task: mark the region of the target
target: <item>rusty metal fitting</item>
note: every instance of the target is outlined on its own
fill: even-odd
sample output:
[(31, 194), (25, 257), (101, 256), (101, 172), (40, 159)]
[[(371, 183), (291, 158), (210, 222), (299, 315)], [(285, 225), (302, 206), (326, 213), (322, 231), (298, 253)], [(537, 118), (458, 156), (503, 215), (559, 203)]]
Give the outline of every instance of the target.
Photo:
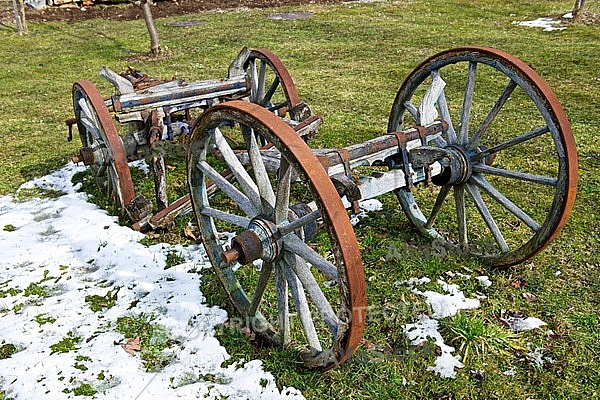
[(271, 222), (260, 217), (256, 217), (251, 221), (247, 230), (236, 236), (232, 240), (231, 248), (222, 253), (222, 260), (228, 263), (236, 261), (243, 265), (248, 264), (258, 259), (269, 262), (276, 260), (281, 255), (282, 241), (277, 232), (275, 225)]
[(433, 183), (438, 186), (461, 184), (467, 181), (470, 177), (472, 173), (472, 165), (467, 154), (465, 149), (457, 145), (449, 145), (443, 149), (447, 151), (453, 156), (445, 157), (442, 161), (443, 164), (449, 164), (443, 168), (442, 173), (432, 178)]
[(89, 165), (96, 164), (98, 160), (96, 156), (96, 152), (91, 148), (89, 147), (85, 147), (81, 149), (80, 150), (79, 154), (72, 156), (72, 161), (77, 164), (77, 163), (82, 162), (87, 166)]
[(74, 118), (70, 118), (65, 121), (65, 123), (68, 128), (68, 134), (67, 141), (70, 142), (72, 141), (73, 137), (72, 128), (77, 122), (78, 121)]
[(253, 230), (246, 230), (232, 239), (231, 248), (222, 253), (222, 260), (228, 263), (236, 261), (243, 265), (245, 265), (257, 259), (261, 258), (263, 251), (262, 243), (260, 238)]

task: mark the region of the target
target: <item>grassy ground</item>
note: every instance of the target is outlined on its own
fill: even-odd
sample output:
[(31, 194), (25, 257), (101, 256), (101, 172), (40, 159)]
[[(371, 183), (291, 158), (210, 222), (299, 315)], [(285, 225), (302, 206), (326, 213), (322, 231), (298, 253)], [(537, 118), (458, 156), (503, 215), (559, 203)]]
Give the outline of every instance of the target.
[[(460, 0), (442, 1), (395, 1), (325, 7), (305, 6), (317, 16), (307, 20), (276, 21), (265, 18), (275, 10), (206, 13), (192, 17), (208, 21), (192, 28), (171, 28), (163, 23), (185, 17), (156, 21), (166, 53), (154, 59), (145, 55), (149, 46), (143, 23), (95, 20), (73, 25), (58, 23), (30, 24), (30, 35), (21, 37), (5, 27), (0, 30), (0, 158), (2, 162), (0, 193), (12, 193), (20, 183), (62, 166), (78, 148), (78, 143), (66, 143), (65, 119), (71, 117), (70, 86), (78, 79), (92, 79), (107, 95), (111, 92), (96, 74), (104, 64), (118, 71), (131, 64), (158, 77), (178, 76), (191, 80), (225, 77), (227, 67), (241, 46), (269, 48), (284, 61), (297, 83), (301, 97), (326, 119), (312, 147), (344, 146), (374, 137), (385, 131), (390, 107), (400, 82), (424, 58), (446, 48), (462, 45), (482, 45), (500, 48), (526, 61), (549, 83), (563, 104), (575, 132), (580, 162), (580, 182), (577, 202), (567, 227), (550, 248), (527, 263), (505, 271), (489, 270), (473, 259), (422, 257), (390, 262), (381, 261), (391, 243), (402, 243), (416, 236), (391, 196), (383, 199), (386, 208), (362, 221), (356, 228), (368, 282), (368, 300), (374, 311), (364, 337), (387, 351), (375, 353), (362, 348), (353, 360), (326, 374), (303, 369), (289, 353), (253, 347), (240, 332), (224, 330), (220, 337), (234, 358), (261, 358), (283, 386), (296, 386), (309, 398), (563, 399), (600, 397), (600, 323), (599, 235), (597, 227), (600, 211), (596, 197), (600, 191), (596, 165), (600, 157), (593, 135), (600, 123), (595, 104), (600, 103), (600, 32), (597, 26), (571, 25), (564, 31), (547, 32), (515, 25), (513, 21), (560, 15), (570, 9), (572, 1), (494, 1), (483, 4)], [(417, 298), (398, 290), (392, 283), (412, 277), (450, 278), (448, 271), (489, 275), (493, 283), (480, 307), (444, 322), (445, 339), (455, 346), (472, 349), (456, 379), (441, 379), (425, 369), (433, 363), (431, 352), (410, 348), (400, 326), (413, 322), (420, 305)], [(505, 311), (518, 311), (544, 320), (547, 328), (519, 334), (498, 345), (497, 340), (507, 333), (498, 321)], [(225, 298), (209, 275), (203, 291), (215, 304), (225, 304)], [(536, 349), (545, 361), (538, 365), (533, 360)], [(514, 369), (512, 377), (502, 373)]]

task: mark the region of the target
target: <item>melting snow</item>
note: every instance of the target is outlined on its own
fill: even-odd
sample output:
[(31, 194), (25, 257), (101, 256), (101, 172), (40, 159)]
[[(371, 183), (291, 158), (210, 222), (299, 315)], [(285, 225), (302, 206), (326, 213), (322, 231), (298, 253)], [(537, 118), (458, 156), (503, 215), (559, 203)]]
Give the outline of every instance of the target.
[(455, 350), (454, 347), (446, 345), (441, 335), (438, 330), (438, 322), (435, 318), (443, 318), (455, 315), (459, 310), (477, 308), (480, 304), (479, 299), (474, 299), (466, 298), (464, 294), (456, 284), (450, 284), (440, 279), (437, 282), (447, 294), (443, 294), (432, 291), (421, 291), (415, 287), (432, 282), (427, 276), (420, 278), (412, 278), (403, 282), (397, 282), (396, 285), (405, 285), (415, 294), (425, 297), (433, 312), (433, 319), (425, 315), (420, 315), (416, 323), (403, 326), (403, 330), (413, 345), (418, 345), (423, 343), (429, 338), (433, 339), (436, 345), (440, 347), (441, 355), (436, 358), (435, 366), (427, 368), (445, 378), (454, 378), (456, 374), (455, 368), (461, 368), (464, 366), (460, 361), (459, 357), (452, 354)]
[[(71, 164), (53, 174), (30, 182), (23, 186), (57, 190), (66, 194), (54, 199), (34, 199), (20, 203), (7, 196), (0, 197), (0, 236), (3, 256), (0, 260), (0, 291), (14, 290), (0, 298), (0, 344), (12, 343), (20, 350), (9, 358), (0, 360), (0, 383), (9, 396), (26, 399), (43, 398), (62, 399), (71, 398), (73, 389), (82, 384), (90, 384), (99, 392), (93, 397), (98, 399), (209, 398), (304, 398), (295, 388), (278, 389), (272, 375), (264, 370), (260, 360), (221, 366), (230, 357), (214, 336), (216, 325), (227, 321), (225, 310), (207, 305), (200, 289), (201, 277), (195, 272), (209, 266), (202, 247), (162, 244), (146, 247), (138, 242), (144, 235), (117, 224), (117, 219), (87, 202), (85, 193), (77, 193), (70, 181), (74, 173), (83, 169)], [(165, 328), (180, 344), (167, 349), (174, 361), (158, 373), (146, 373), (138, 356), (129, 355), (119, 344), (126, 339), (114, 330), (117, 317), (143, 313), (157, 316), (153, 322)], [(113, 287), (120, 287), (116, 306), (94, 313), (85, 302), (86, 295), (104, 295)], [(82, 338), (75, 351), (52, 354), (51, 346), (66, 337), (69, 332)], [(24, 289), (33, 283), (46, 287), (49, 297), (25, 296)], [(185, 259), (185, 263), (164, 270), (168, 252), (175, 252)], [(76, 368), (76, 356), (80, 359), (85, 368)], [(37, 321), (56, 321), (41, 324)]]
[(484, 288), (487, 288), (491, 286), (492, 284), (488, 276), (478, 276), (476, 277), (475, 277)]
[(362, 211), (358, 214), (353, 214), (350, 219), (353, 226), (357, 224), (363, 218), (367, 216), (368, 212), (382, 210), (382, 204), (379, 200), (375, 199), (370, 199), (359, 202), (359, 206)]
[(420, 315), (417, 322), (413, 324), (408, 324), (403, 326), (403, 330), (413, 345), (419, 345), (427, 341), (427, 337), (433, 339), (436, 345), (440, 347), (441, 355), (436, 358), (435, 365), (427, 370), (433, 371), (445, 378), (454, 378), (456, 375), (454, 368), (460, 368), (464, 367), (459, 358), (452, 355), (456, 348), (444, 344), (444, 340), (438, 330), (438, 321), (425, 315)]
[(427, 302), (432, 309), (434, 318), (443, 318), (453, 316), (461, 309), (471, 309), (479, 307), (480, 303), (479, 299), (474, 299), (466, 298), (464, 294), (456, 284), (449, 284), (439, 278), (438, 284), (441, 285), (446, 294), (444, 294), (428, 290), (423, 292), (415, 288), (412, 289), (412, 292), (421, 296), (425, 297)]
[(532, 317), (525, 318), (515, 317), (509, 317), (505, 319), (502, 319), (513, 331), (518, 332), (536, 329), (547, 324), (538, 318)]
[(568, 28), (564, 27), (560, 27), (554, 26), (561, 24), (561, 21), (551, 19), (553, 18), (542, 17), (535, 20), (529, 21), (513, 21), (513, 24), (529, 27), (534, 27), (541, 28), (546, 31), (564, 30)]

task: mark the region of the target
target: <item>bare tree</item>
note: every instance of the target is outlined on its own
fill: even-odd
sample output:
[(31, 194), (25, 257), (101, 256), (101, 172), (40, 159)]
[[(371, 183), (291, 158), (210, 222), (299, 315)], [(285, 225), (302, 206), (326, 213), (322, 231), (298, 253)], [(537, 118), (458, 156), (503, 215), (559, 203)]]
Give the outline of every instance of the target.
[(12, 0), (15, 21), (18, 33), (22, 35), (27, 33), (27, 27), (25, 19), (25, 8), (23, 0)]
[(152, 0), (141, 0), (135, 2), (142, 10), (145, 22), (149, 33), (151, 44), (151, 52), (154, 54), (159, 54), (161, 49), (160, 44), (159, 36), (154, 23), (151, 11)]
[(572, 13), (574, 19), (575, 18), (576, 18), (585, 11), (585, 6), (586, 0), (575, 0), (575, 1)]

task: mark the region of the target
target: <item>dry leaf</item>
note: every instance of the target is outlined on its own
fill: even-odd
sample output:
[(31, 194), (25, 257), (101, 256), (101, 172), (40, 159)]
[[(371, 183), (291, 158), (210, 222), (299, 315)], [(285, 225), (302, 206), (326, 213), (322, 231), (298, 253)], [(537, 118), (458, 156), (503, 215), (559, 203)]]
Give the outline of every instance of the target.
[(128, 339), (126, 343), (122, 345), (123, 349), (128, 353), (131, 355), (135, 355), (134, 351), (140, 351), (141, 349), (141, 343), (139, 335), (138, 337), (137, 337), (133, 339)]
[(400, 297), (400, 299), (405, 305), (409, 305), (409, 304), (406, 300), (403, 292)]
[(256, 335), (247, 327), (245, 327), (241, 329), (241, 331), (248, 340), (253, 341), (256, 339)]
[(192, 224), (188, 223), (184, 228), (184, 236), (187, 238), (195, 241), (198, 242), (198, 238), (195, 234), (194, 231), (194, 227)]
[(528, 302), (533, 302), (537, 300), (537, 297), (531, 293), (525, 292), (523, 293), (522, 294), (523, 298)]

